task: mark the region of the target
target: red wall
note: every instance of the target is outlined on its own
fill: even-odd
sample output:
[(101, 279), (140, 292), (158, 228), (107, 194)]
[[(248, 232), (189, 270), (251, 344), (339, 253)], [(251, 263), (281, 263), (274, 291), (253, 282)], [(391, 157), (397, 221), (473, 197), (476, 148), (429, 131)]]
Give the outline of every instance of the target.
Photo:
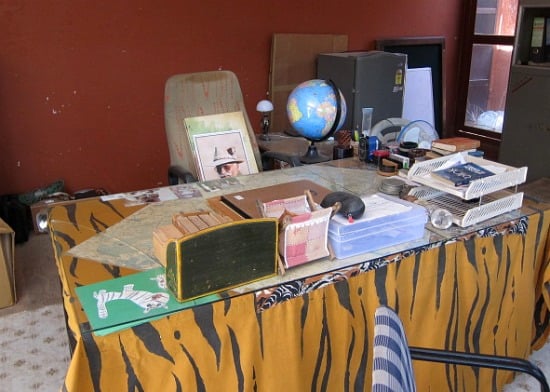
[(172, 74), (220, 69), (233, 70), (239, 77), (251, 121), (259, 123), (254, 103), (265, 97), (267, 87), (272, 33), (335, 33), (349, 35), (349, 50), (374, 50), (374, 40), (382, 37), (442, 35), (446, 37), (447, 119), (449, 124), (453, 114), (458, 35), (460, 31), (461, 0), (403, 0), (385, 1), (363, 0), (286, 0), (272, 1), (242, 0), (237, 2), (166, 0), (89, 1), (85, 0), (0, 0), (0, 194), (25, 192), (48, 184), (57, 179), (63, 179), (69, 192), (90, 187), (103, 187), (112, 193), (166, 185), (166, 169), (169, 163), (163, 120), (163, 92), (165, 80)]

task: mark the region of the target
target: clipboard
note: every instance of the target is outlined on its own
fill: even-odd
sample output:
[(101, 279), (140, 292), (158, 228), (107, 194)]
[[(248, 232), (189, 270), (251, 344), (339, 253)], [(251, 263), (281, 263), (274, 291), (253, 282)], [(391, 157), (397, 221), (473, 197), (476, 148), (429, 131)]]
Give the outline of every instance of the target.
[(291, 182), (260, 188), (236, 192), (224, 195), (219, 198), (221, 202), (245, 218), (261, 218), (261, 214), (258, 208), (258, 201), (264, 203), (274, 200), (283, 199), (303, 195), (306, 190), (310, 190), (312, 194), (313, 198), (316, 203), (320, 203), (325, 196), (332, 191), (309, 180), (300, 180)]

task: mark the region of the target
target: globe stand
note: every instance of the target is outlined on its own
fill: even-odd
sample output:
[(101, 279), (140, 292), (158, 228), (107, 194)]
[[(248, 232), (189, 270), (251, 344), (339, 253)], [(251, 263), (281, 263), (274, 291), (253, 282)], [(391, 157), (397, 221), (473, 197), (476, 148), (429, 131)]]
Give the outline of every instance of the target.
[(304, 163), (305, 164), (312, 164), (329, 161), (331, 157), (328, 157), (319, 153), (318, 150), (313, 141), (312, 141), (306, 153), (306, 154), (301, 157), (300, 158), (300, 162)]
[[(322, 141), (327, 139), (333, 135), (342, 125), (346, 110), (345, 100), (341, 92), (332, 80), (325, 80), (315, 79), (310, 81), (302, 83), (295, 88), (289, 97), (287, 105), (287, 113), (292, 126), (299, 134), (309, 140), (310, 144), (305, 155), (300, 158), (300, 162), (306, 164), (312, 164), (329, 161), (332, 158), (322, 155), (318, 151), (314, 141)], [(296, 111), (301, 115), (297, 118), (303, 117), (298, 109), (298, 98), (294, 96), (297, 90), (301, 92), (301, 89), (310, 90), (310, 84), (314, 86), (312, 91), (305, 93), (306, 100), (310, 99), (308, 95), (311, 95), (311, 104), (308, 100), (307, 108), (320, 107), (321, 103), (332, 105), (329, 98), (333, 95), (334, 99), (335, 116), (330, 121), (317, 114), (318, 119), (313, 119), (311, 123), (312, 129), (307, 129), (307, 120), (313, 117), (305, 116), (306, 120), (306, 124), (296, 124), (293, 120), (292, 112)], [(318, 89), (323, 89), (326, 85), (330, 86), (331, 92), (315, 91)], [(323, 96), (322, 100), (318, 98)], [(306, 125), (305, 129), (302, 125)], [(331, 128), (327, 130), (327, 126)]]

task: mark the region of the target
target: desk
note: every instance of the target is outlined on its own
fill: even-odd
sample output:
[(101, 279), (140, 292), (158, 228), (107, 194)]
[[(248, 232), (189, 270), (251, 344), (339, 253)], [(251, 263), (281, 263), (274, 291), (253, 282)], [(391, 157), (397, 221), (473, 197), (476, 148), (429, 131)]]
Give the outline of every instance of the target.
[[(96, 336), (88, 331), (87, 320), (75, 295), (76, 286), (129, 274), (135, 271), (69, 255), (70, 248), (116, 224), (140, 208), (125, 206), (122, 200), (103, 202), (97, 199), (54, 208), (50, 217), (50, 233), (61, 280), (69, 331), (75, 343), (64, 387), (68, 391), (112, 391), (129, 390), (164, 391), (188, 390), (199, 391), (348, 391), (371, 390), (373, 311), (381, 303), (395, 308), (403, 321), (411, 344), (415, 345), (526, 357), (545, 342), (548, 332), (550, 297), (545, 286), (550, 280), (550, 206), (534, 204), (471, 228), (440, 231), (427, 229), (422, 240), (343, 260), (323, 260), (292, 269), (285, 275), (258, 282), (244, 289), (226, 293), (221, 300), (172, 314), (163, 318), (104, 336)], [(333, 189), (343, 189), (361, 194), (376, 191), (380, 178), (356, 160), (350, 159), (269, 172), (239, 178), (243, 189), (301, 178), (314, 180)], [(450, 366), (419, 363), (415, 364), (419, 390), (456, 391), (483, 391), (498, 390), (513, 377), (510, 373)], [(187, 202), (182, 201), (179, 207), (185, 211)]]

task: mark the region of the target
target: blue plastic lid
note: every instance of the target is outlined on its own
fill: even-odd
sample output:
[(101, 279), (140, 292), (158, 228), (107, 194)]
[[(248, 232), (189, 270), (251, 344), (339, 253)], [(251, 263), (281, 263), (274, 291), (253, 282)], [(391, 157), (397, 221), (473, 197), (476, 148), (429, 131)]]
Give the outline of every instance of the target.
[(480, 157), (480, 158), (484, 156), (484, 152), (483, 151), (475, 150), (476, 151), (472, 151), (468, 152), (468, 155), (476, 157)]

